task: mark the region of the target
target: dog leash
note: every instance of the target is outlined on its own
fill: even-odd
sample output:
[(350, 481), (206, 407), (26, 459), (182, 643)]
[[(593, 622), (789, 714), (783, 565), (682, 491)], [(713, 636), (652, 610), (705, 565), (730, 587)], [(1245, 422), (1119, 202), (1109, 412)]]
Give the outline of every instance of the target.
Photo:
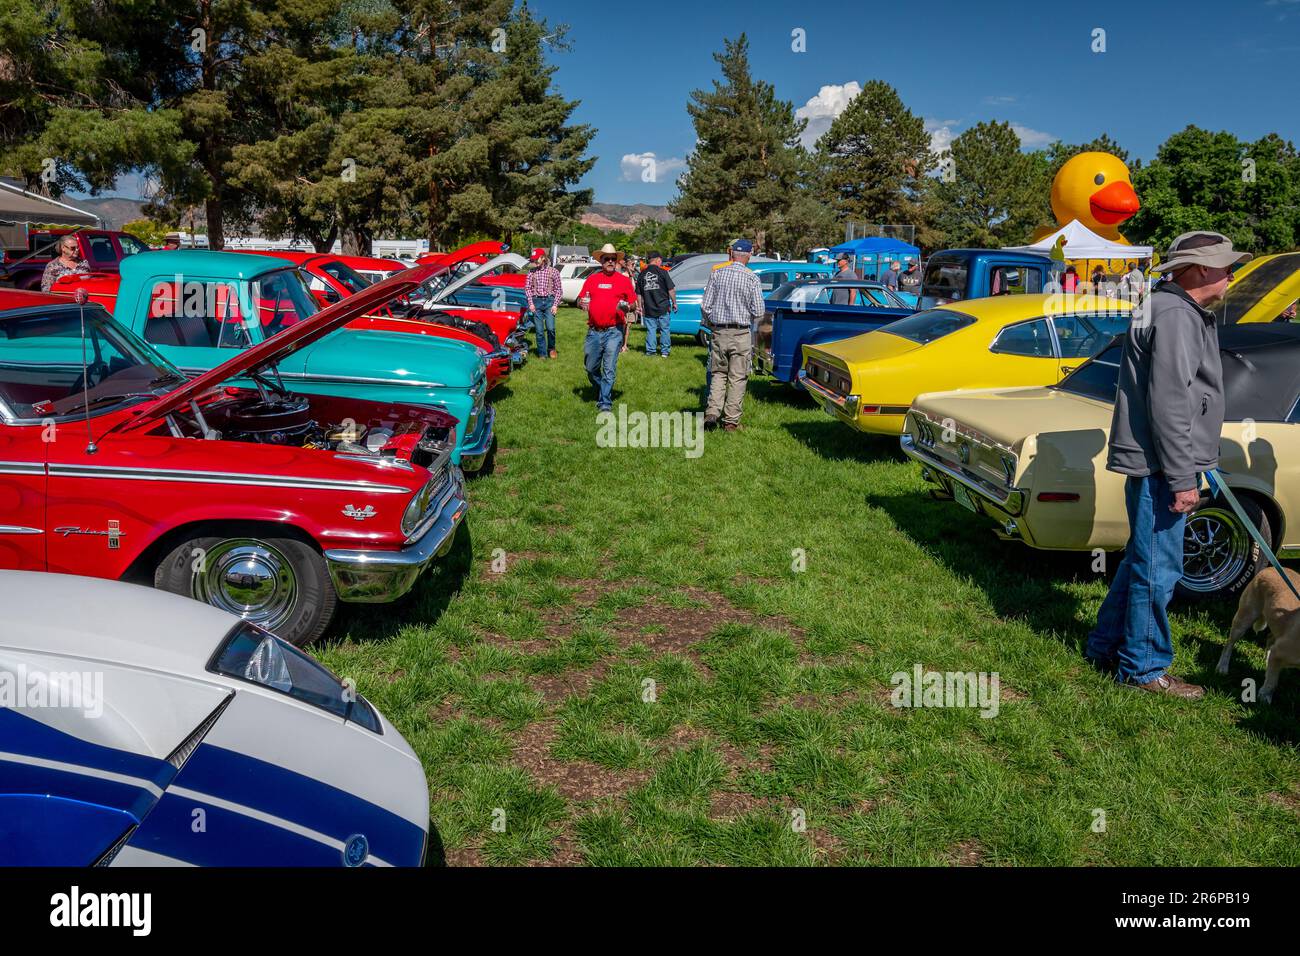
[(1213, 492), (1226, 500), (1237, 517), (1245, 527), (1250, 536), (1261, 549), (1266, 558), (1299, 601), (1300, 592), (1289, 576), (1253, 521), (1248, 518), (1234, 493), (1230, 490), (1217, 469), (1212, 469), (1205, 474)]

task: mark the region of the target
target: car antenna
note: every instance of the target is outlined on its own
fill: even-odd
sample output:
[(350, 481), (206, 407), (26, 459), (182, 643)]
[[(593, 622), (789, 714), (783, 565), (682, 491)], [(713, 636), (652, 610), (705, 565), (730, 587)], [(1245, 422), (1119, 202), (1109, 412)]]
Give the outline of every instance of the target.
[(88, 297), (86, 290), (82, 288), (77, 290), (74, 297), (79, 307), (81, 331), (82, 352), (83, 409), (85, 414), (88, 442), (86, 449), (86, 455), (94, 455), (97, 451), (97, 446), (94, 440), (92, 431), (88, 393), (89, 389), (88, 380), (88, 369), (86, 355), (87, 346), (84, 313), (85, 303)]

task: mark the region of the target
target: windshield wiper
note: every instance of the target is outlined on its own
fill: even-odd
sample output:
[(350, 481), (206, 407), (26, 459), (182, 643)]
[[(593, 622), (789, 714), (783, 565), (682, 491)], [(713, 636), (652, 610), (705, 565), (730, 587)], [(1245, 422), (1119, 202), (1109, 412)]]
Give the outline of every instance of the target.
[(158, 397), (154, 392), (131, 392), (99, 396), (87, 402), (82, 402), (68, 409), (64, 414), (72, 414), (80, 410), (89, 408), (105, 402), (139, 398), (153, 399)]

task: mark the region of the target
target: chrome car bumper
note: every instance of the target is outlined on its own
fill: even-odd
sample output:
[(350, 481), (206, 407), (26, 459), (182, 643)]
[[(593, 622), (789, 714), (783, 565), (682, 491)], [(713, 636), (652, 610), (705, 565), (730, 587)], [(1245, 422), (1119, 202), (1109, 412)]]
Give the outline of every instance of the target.
[(480, 435), (477, 441), (471, 445), (467, 444), (461, 450), (460, 466), (464, 472), (477, 472), (483, 465), (492, 445), (494, 434), (495, 406), (487, 405), (483, 412), (483, 421), (479, 429)]
[(806, 369), (801, 368), (797, 376), (799, 384), (819, 401), (832, 406), (849, 418), (856, 418), (860, 399), (858, 395), (842, 396), (818, 383), (808, 375)]
[(420, 538), (400, 550), (374, 550), (332, 549), (323, 553), (333, 583), (340, 600), (358, 603), (389, 603), (407, 593), (424, 570), (433, 560), (446, 554), (451, 548), (456, 531), (467, 510), (462, 472), (452, 467), (447, 489), (439, 505), (437, 518)]
[(959, 484), (978, 500), (1012, 516), (1021, 516), (1024, 510), (1024, 491), (1017, 489), (1000, 488), (980, 477), (954, 467), (918, 445), (911, 432), (904, 432), (899, 441), (903, 452), (920, 463), (933, 474), (952, 483)]
[(756, 348), (753, 353), (753, 369), (755, 373), (767, 375), (771, 376), (774, 375), (774, 357), (770, 350)]

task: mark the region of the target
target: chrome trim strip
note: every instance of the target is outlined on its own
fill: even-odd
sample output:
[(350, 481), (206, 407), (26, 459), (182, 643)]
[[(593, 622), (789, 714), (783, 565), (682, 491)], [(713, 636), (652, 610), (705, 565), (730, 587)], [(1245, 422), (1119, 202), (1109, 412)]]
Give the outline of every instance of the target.
[(298, 381), (329, 383), (355, 383), (412, 386), (417, 387), (448, 388), (445, 383), (428, 381), (393, 378), (372, 377), (286, 372), (280, 371), (280, 378)]
[(1020, 490), (993, 489), (991, 485), (976, 477), (971, 476), (950, 466), (946, 462), (918, 447), (912, 435), (905, 431), (900, 437), (900, 445), (903, 452), (927, 467), (942, 474), (951, 481), (959, 483), (969, 491), (992, 503), (998, 508), (1014, 516), (1019, 516), (1023, 513), (1024, 493)]
[(50, 474), (65, 477), (96, 478), (120, 478), (126, 480), (165, 481), (272, 487), (289, 487), (322, 490), (338, 490), (361, 491), (384, 494), (410, 494), (410, 489), (406, 487), (380, 484), (364, 480), (318, 479), (300, 477), (178, 470), (174, 471), (155, 469), (109, 466), (50, 465)]
[(46, 468), (45, 463), (41, 462), (30, 462), (0, 461), (0, 474), (21, 474), (44, 475)]
[(833, 405), (839, 410), (850, 416), (856, 416), (860, 398), (856, 395), (842, 396), (826, 388), (808, 375), (806, 369), (801, 368), (798, 373), (798, 382), (815, 397), (819, 398)]
[(44, 533), (42, 529), (20, 526), (4, 525), (0, 525), (0, 534), (27, 535), (38, 535)]

